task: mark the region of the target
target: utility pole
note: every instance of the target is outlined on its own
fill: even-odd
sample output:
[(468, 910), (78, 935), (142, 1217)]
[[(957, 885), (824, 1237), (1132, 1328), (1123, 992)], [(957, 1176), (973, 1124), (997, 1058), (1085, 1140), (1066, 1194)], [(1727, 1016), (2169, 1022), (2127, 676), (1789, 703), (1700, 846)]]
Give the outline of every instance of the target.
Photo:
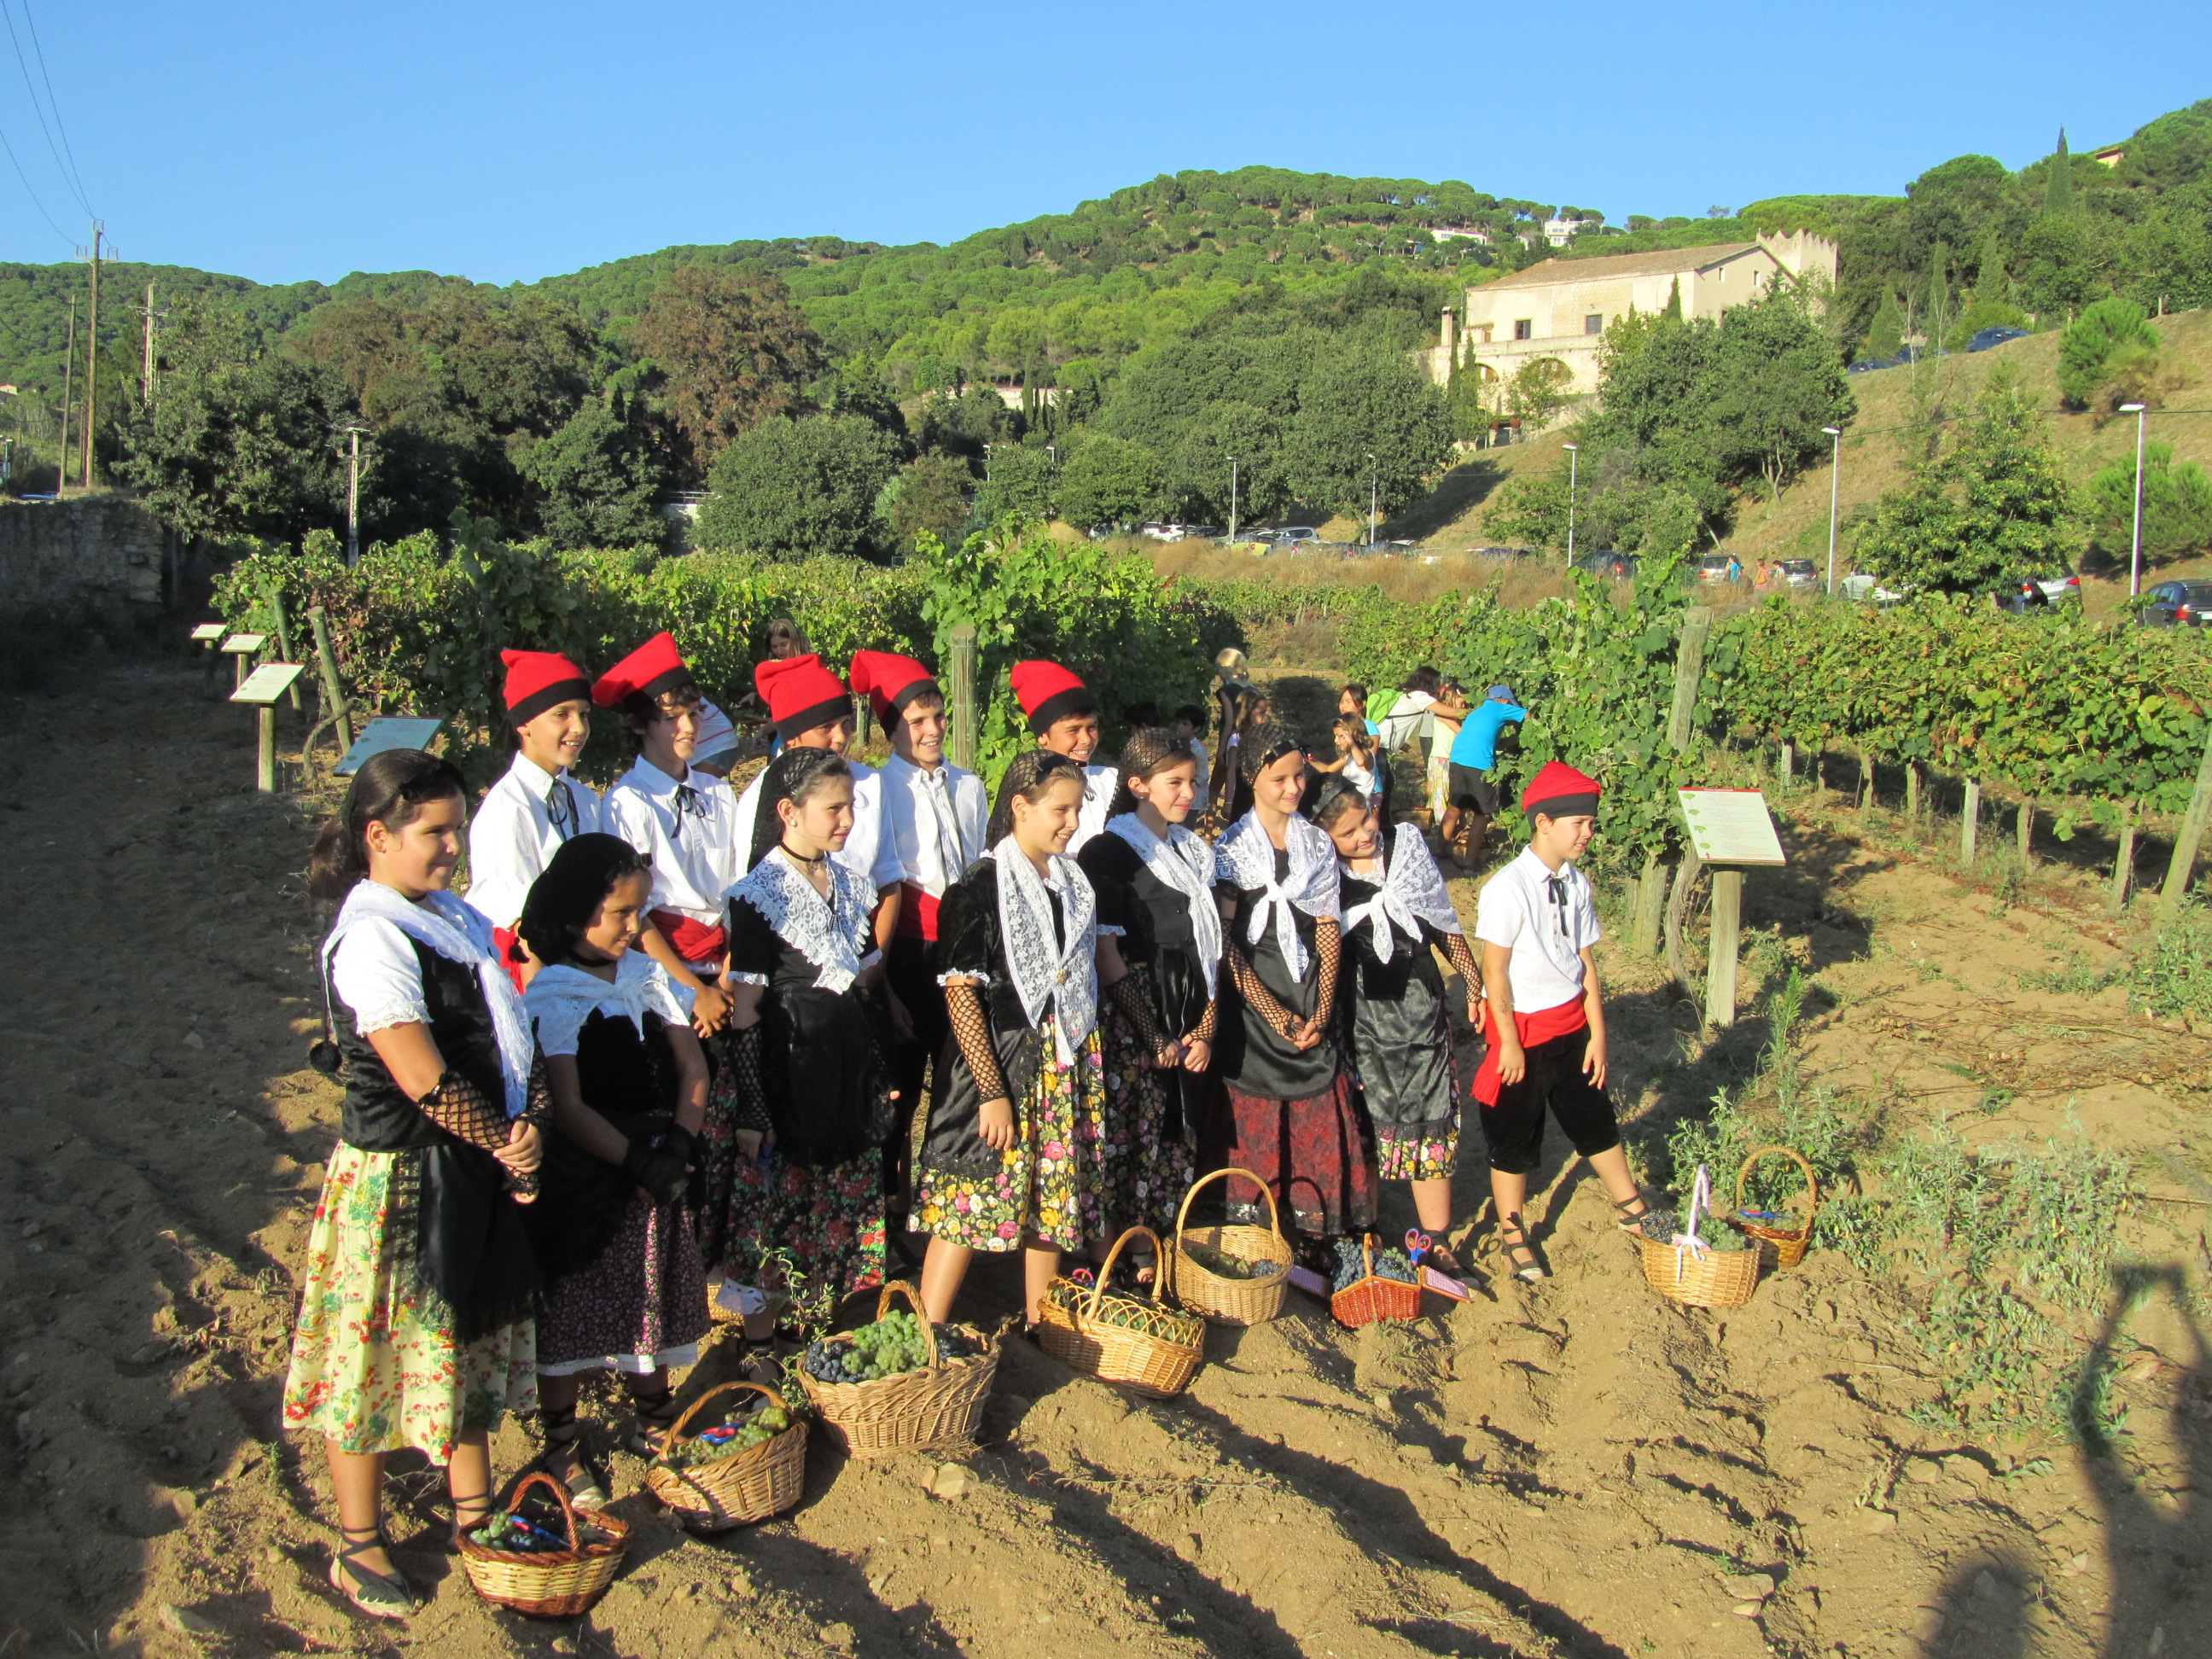
[(2136, 413), (2138, 425), (2130, 562), (2130, 597), (2139, 597), (2140, 590), (2144, 450), (2146, 405), (2141, 404), (2120, 404), (2118, 411)]
[(1238, 487), (1237, 459), (1232, 456), (1231, 459), (1232, 471), (1231, 493), (1228, 532), (1229, 544), (1234, 546), (1237, 527), (1238, 503), (1237, 490)]
[(1840, 428), (1823, 427), (1822, 433), (1832, 436), (1832, 494), (1829, 532), (1826, 591), (1830, 599), (1834, 596), (1840, 468)]
[(358, 532), (358, 489), (360, 451), (359, 443), (361, 434), (366, 428), (357, 421), (340, 428), (349, 435), (350, 441), (349, 481), (346, 563), (349, 569), (357, 564), (360, 555)]
[(93, 483), (94, 432), (96, 416), (96, 362), (100, 244), (105, 228), (102, 221), (92, 221), (94, 240), (91, 247), (88, 342), (88, 370), (87, 393), (82, 436), (81, 486), (89, 490)]
[(147, 283), (144, 307), (144, 334), (142, 378), (143, 405), (149, 410), (154, 403), (155, 354), (154, 335), (155, 325), (154, 299), (155, 284), (150, 279)]
[(1376, 457), (1372, 451), (1366, 455), (1370, 465), (1370, 506), (1368, 547), (1371, 550), (1375, 544), (1377, 523), (1378, 483)]
[(1571, 469), (1569, 513), (1566, 553), (1568, 567), (1572, 568), (1574, 557), (1577, 483), (1578, 464), (1578, 445), (1567, 444), (1563, 447), (1570, 455)]
[(76, 299), (71, 295), (64, 360), (64, 392), (58, 448), (56, 495), (58, 499), (65, 486), (70, 455), (69, 425), (73, 392), (74, 340)]

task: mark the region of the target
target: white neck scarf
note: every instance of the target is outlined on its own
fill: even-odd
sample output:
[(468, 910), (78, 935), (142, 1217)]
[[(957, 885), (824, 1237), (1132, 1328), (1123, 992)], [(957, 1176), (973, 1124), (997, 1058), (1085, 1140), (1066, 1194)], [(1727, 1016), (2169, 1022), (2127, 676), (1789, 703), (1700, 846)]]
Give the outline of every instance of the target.
[(1215, 847), (1217, 873), (1245, 890), (1260, 890), (1261, 899), (1252, 909), (1246, 943), (1257, 944), (1273, 919), (1279, 949), (1296, 981), (1303, 981), (1309, 961), (1298, 935), (1292, 907), (1319, 921), (1340, 919), (1340, 892), (1334, 842), (1316, 824), (1294, 812), (1288, 819), (1285, 840), (1289, 867), (1286, 878), (1279, 884), (1275, 876), (1275, 848), (1255, 811), (1234, 823)]
[(1051, 888), (1060, 895), (1062, 926), (1057, 939), (1047, 883), (1010, 835), (994, 848), (1002, 936), (1008, 972), (1032, 1029), (1038, 1025), (1049, 1002), (1056, 1013), (1055, 1045), (1061, 1066), (1073, 1066), (1078, 1047), (1088, 1037), (1096, 1023), (1097, 994), (1095, 955), (1095, 896), (1079, 865), (1061, 854), (1049, 859)]
[[(1376, 896), (1344, 913), (1342, 926), (1347, 934), (1363, 921), (1371, 922), (1376, 955), (1386, 963), (1395, 955), (1397, 933), (1401, 932), (1418, 947), (1422, 936), (1421, 924), (1425, 922), (1446, 935), (1465, 932), (1449, 898), (1444, 882), (1419, 830), (1408, 824), (1396, 825), (1385, 849), (1384, 869)], [(1349, 862), (1340, 861), (1346, 873), (1351, 873)]]
[(1136, 813), (1125, 813), (1109, 819), (1105, 828), (1135, 850), (1156, 879), (1184, 896), (1188, 904), (1196, 950), (1201, 962), (1209, 999), (1213, 996), (1223, 945), (1221, 921), (1212, 887), (1215, 871), (1213, 852), (1198, 836), (1180, 824), (1170, 825), (1165, 841), (1154, 834)]
[(629, 1018), (641, 1038), (645, 1034), (644, 1014), (655, 1013), (668, 1025), (689, 1024), (690, 1015), (681, 992), (657, 963), (635, 947), (619, 959), (612, 983), (567, 963), (544, 967), (534, 976), (521, 1002), (546, 1052), (574, 1054), (580, 1030), (594, 1012)]
[(489, 1011), (499, 1049), (508, 1115), (519, 1117), (527, 1104), (529, 1076), (535, 1053), (534, 1039), (520, 1000), (495, 953), (489, 921), (464, 901), (447, 892), (429, 892), (421, 902), (410, 902), (393, 888), (364, 878), (349, 892), (323, 950), (325, 964), (351, 927), (370, 918), (384, 920), (447, 960), (476, 968), (484, 1000)]
[(778, 848), (771, 850), (751, 872), (728, 889), (727, 896), (750, 902), (782, 939), (817, 969), (818, 987), (841, 994), (854, 983), (860, 967), (860, 942), (869, 933), (870, 904), (863, 896), (861, 878), (833, 861), (826, 862), (832, 889), (827, 899)]

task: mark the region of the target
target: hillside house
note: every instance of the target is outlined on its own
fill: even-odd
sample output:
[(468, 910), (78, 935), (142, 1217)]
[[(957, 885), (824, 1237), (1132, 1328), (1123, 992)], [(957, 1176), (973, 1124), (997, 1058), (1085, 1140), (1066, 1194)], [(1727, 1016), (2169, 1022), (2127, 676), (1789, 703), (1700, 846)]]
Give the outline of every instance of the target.
[(1508, 379), (1529, 360), (1548, 359), (1559, 364), (1573, 393), (1594, 392), (1599, 384), (1598, 350), (1606, 324), (1630, 312), (1662, 312), (1678, 295), (1682, 316), (1711, 318), (1768, 292), (1778, 276), (1837, 277), (1837, 246), (1831, 240), (1803, 231), (1750, 241), (1575, 259), (1555, 258), (1466, 290), (1463, 312), (1443, 311), (1441, 344), (1424, 354), (1430, 378), (1442, 384), (1455, 362), (1474, 367), (1483, 380)]

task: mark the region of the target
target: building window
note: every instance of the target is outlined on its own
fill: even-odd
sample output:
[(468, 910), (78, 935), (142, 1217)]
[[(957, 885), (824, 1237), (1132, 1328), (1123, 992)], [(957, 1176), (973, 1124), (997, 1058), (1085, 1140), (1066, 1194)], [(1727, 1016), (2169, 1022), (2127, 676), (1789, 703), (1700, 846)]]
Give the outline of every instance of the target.
[(1599, 335), (1603, 331), (1604, 320), (1601, 313), (1587, 314), (1584, 319), (1584, 331), (1586, 335)]
[(1520, 319), (1514, 322), (1514, 337), (1516, 340), (1528, 340), (1533, 338), (1533, 319)]

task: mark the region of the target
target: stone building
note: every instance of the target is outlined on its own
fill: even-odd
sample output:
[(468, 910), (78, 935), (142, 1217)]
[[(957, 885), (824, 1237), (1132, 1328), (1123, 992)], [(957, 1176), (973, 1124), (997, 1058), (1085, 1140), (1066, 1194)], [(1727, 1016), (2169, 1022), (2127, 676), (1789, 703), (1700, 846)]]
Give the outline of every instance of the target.
[(1838, 246), (1832, 241), (1801, 230), (1788, 235), (1760, 235), (1753, 241), (1572, 259), (1554, 258), (1466, 290), (1463, 314), (1444, 309), (1440, 344), (1425, 354), (1431, 380), (1444, 382), (1455, 359), (1486, 380), (1508, 379), (1529, 360), (1551, 360), (1560, 365), (1573, 393), (1594, 392), (1599, 383), (1598, 349), (1605, 325), (1625, 313), (1661, 313), (1677, 299), (1684, 318), (1712, 317), (1766, 293), (1780, 273), (1836, 281)]

